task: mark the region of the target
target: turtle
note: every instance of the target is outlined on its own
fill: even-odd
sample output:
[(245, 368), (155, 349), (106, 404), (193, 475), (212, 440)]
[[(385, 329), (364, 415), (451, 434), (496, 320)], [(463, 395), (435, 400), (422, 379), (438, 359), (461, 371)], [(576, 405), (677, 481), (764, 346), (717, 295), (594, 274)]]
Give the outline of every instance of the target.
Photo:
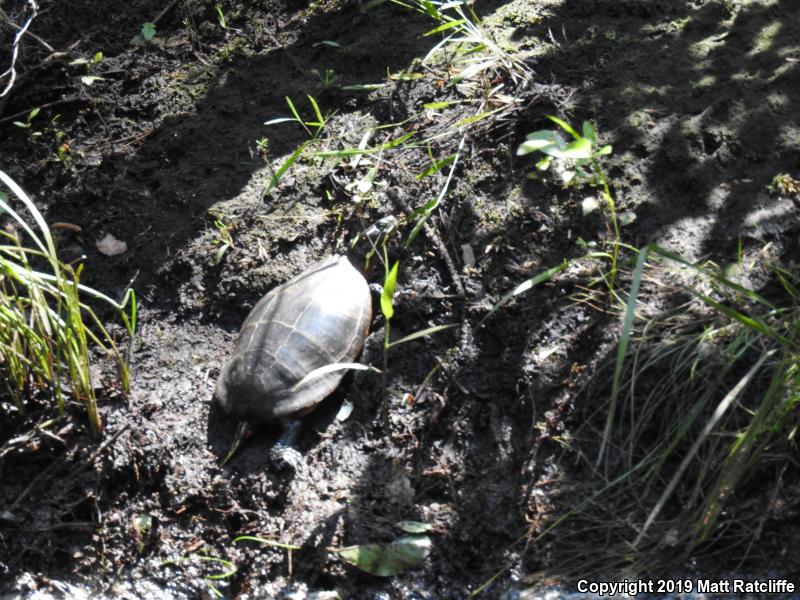
[(222, 463), (230, 459), (254, 423), (282, 422), (287, 430), (271, 451), (273, 459), (295, 467), (300, 455), (291, 448), (291, 441), (297, 430), (297, 419), (310, 412), (338, 386), (346, 371), (336, 370), (303, 382), (308, 374), (329, 364), (353, 362), (362, 350), (371, 323), (372, 301), (370, 289), (363, 275), (355, 269), (346, 256), (334, 254), (316, 263), (305, 271), (267, 293), (254, 307), (242, 325), (233, 354), (220, 372), (213, 396), (225, 414), (240, 420), (234, 444)]

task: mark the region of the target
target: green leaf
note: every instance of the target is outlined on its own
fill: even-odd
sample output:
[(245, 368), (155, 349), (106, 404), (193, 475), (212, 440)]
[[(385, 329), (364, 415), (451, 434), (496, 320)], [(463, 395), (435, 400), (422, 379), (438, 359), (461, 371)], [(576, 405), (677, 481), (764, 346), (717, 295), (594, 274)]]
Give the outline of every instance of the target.
[(592, 124), (588, 121), (583, 121), (582, 127), (583, 137), (589, 139), (592, 143), (596, 143), (597, 139), (596, 132)]
[(386, 84), (355, 84), (351, 85), (347, 85), (340, 88), (344, 91), (365, 92), (370, 92), (385, 87)]
[(431, 540), (426, 536), (407, 536), (388, 544), (366, 544), (342, 549), (337, 552), (345, 561), (361, 570), (376, 576), (387, 577), (399, 574), (418, 566), (429, 556), (432, 545)]
[(515, 297), (531, 289), (535, 286), (549, 280), (558, 273), (564, 270), (569, 266), (570, 262), (565, 259), (562, 263), (524, 281), (502, 297), (481, 320), (478, 324), (478, 328), (498, 310), (510, 301)]
[(156, 25), (151, 22), (145, 22), (142, 26), (140, 32), (143, 39), (147, 41), (151, 41), (155, 37), (156, 33)]
[(296, 121), (301, 122), (302, 124), (302, 120), (299, 114), (289, 96), (285, 97), (288, 106), (289, 106), (290, 110), (294, 116)]
[(560, 137), (554, 130), (540, 130), (535, 132), (531, 133), (526, 136), (526, 141), (531, 143), (535, 148), (552, 144), (556, 144)]
[(457, 27), (466, 23), (466, 19), (459, 19), (457, 20), (453, 20), (445, 23), (423, 34), (423, 36), (430, 36), (435, 34), (452, 28)]
[(251, 541), (261, 543), (259, 544), (290, 550), (302, 550), (301, 546), (291, 544), (275, 540), (267, 539), (256, 536), (245, 535), (236, 537), (233, 541), (233, 543), (237, 543), (245, 541)]
[(133, 289), (129, 287), (128, 293), (123, 301), (123, 306), (126, 299), (129, 299), (131, 304), (130, 309), (130, 316), (127, 321), (127, 329), (132, 337), (136, 331), (137, 321), (137, 304), (136, 295)]
[(433, 326), (417, 332), (407, 335), (400, 339), (390, 343), (387, 347), (392, 347), (424, 337), (431, 335), (440, 331), (456, 327), (455, 323), (443, 325)]
[(370, 154), (393, 148), (402, 144), (416, 134), (412, 132), (374, 148), (352, 148), (330, 151), (320, 151), (312, 153), (311, 156), (325, 158), (333, 158), (346, 157), (365, 154)]
[(30, 123), (25, 123), (18, 121), (13, 121), (13, 124), (18, 127), (23, 128), (28, 128), (31, 126)]
[(137, 515), (133, 518), (133, 525), (137, 532), (141, 534), (147, 534), (151, 530), (153, 521), (151, 514), (146, 513), (141, 514)]
[(30, 121), (38, 115), (40, 111), (40, 107), (36, 107), (31, 110), (28, 116), (28, 121)]
[(598, 150), (597, 155), (600, 156), (610, 155), (612, 152), (612, 146), (610, 145), (605, 145)]
[(433, 210), (438, 206), (440, 201), (438, 197), (429, 201), (419, 212), (420, 216), (411, 231), (404, 245), (404, 247), (408, 248), (422, 229)]
[(435, 20), (441, 21), (445, 19), (430, 0), (421, 0), (421, 4), (431, 18)]
[(315, 123), (308, 123), (311, 125), (322, 125), (325, 121), (323, 116), (318, 105), (313, 96), (309, 95), (308, 94), (308, 98), (313, 107), (316, 116), (319, 122)]
[(437, 110), (447, 108), (452, 104), (449, 102), (433, 102), (429, 103), (426, 103), (422, 105), (426, 109)]
[(336, 48), (340, 47), (340, 44), (334, 41), (330, 40), (324, 40), (313, 45), (323, 45)]
[(429, 532), (433, 530), (433, 524), (414, 521), (401, 521), (395, 524), (398, 528), (407, 533), (414, 534), (419, 534)]
[(266, 125), (272, 125), (284, 122), (297, 122), (297, 119), (293, 117), (281, 117), (283, 118), (278, 118), (272, 119), (264, 123)]
[(409, 139), (415, 135), (415, 132), (411, 132), (400, 137), (394, 140), (391, 140), (381, 145), (379, 149), (390, 149), (399, 146)]
[(516, 152), (518, 156), (525, 155), (535, 151), (539, 151), (559, 159), (562, 157), (562, 149), (566, 148), (567, 144), (557, 132), (550, 130), (539, 130), (526, 136), (526, 141), (521, 144)]
[(87, 75), (86, 76), (82, 76), (80, 79), (85, 85), (90, 86), (96, 81), (100, 80), (104, 80), (104, 78), (99, 76)]
[(383, 314), (387, 321), (393, 317), (394, 311), (392, 302), (395, 291), (399, 265), (399, 261), (396, 261), (392, 267), (387, 273), (385, 279), (383, 288), (380, 299), (381, 309)]
[(434, 161), (432, 165), (427, 169), (421, 173), (416, 176), (416, 179), (419, 180), (436, 172), (437, 172), (454, 161), (456, 157), (456, 154), (452, 154), (439, 161)]
[(496, 110), (488, 111), (469, 117), (462, 119), (458, 121), (454, 124), (455, 127), (459, 127), (477, 122), (495, 114)]
[(267, 187), (264, 191), (264, 195), (270, 192), (277, 184), (283, 175), (300, 156), (305, 150), (309, 142), (307, 142), (300, 145), (294, 152), (273, 175)]
[(389, 79), (393, 80), (402, 81), (411, 81), (421, 79), (425, 77), (425, 74), (416, 72), (410, 73), (404, 73), (390, 74)]
[(220, 573), (205, 576), (206, 579), (211, 580), (223, 580), (232, 577), (237, 571), (237, 567), (230, 561), (218, 557), (210, 556), (193, 555), (194, 558), (200, 561), (212, 563), (223, 567)]
[(562, 158), (574, 159), (589, 159), (592, 155), (592, 142), (586, 138), (580, 138), (570, 143), (561, 153)]
[(581, 137), (567, 122), (557, 117), (550, 115), (546, 117), (555, 123), (570, 134), (573, 138), (578, 139)]

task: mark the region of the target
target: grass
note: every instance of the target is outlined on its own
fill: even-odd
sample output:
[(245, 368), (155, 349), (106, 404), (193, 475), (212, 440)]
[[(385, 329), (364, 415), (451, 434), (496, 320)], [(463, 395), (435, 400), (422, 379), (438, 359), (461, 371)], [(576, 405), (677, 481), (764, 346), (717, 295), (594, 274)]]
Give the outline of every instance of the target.
[[(418, 0), (407, 2), (391, 0), (409, 10), (429, 15), (437, 25), (424, 35), (439, 38), (422, 61), (426, 66), (423, 72), (417, 72), (421, 64), (413, 63), (406, 72), (389, 74), (386, 82), (344, 86), (339, 89), (344, 92), (369, 92), (386, 88), (393, 81), (404, 81), (419, 78), (439, 79), (448, 82), (443, 92), (448, 93), (455, 86), (459, 86), (459, 99), (420, 103), (419, 110), (400, 123), (380, 123), (365, 130), (358, 144), (346, 144), (341, 134), (332, 133), (334, 127), (328, 126), (334, 115), (323, 113), (313, 96), (306, 94), (315, 117), (307, 121), (290, 98), (286, 100), (291, 116), (272, 118), (264, 124), (270, 126), (293, 121), (304, 129), (309, 138), (281, 162), (265, 187), (264, 196), (272, 191), (289, 169), (305, 161), (327, 160), (326, 169), (334, 171), (346, 160), (354, 182), (362, 178), (355, 168), (387, 170), (392, 168), (406, 170), (407, 165), (394, 163), (389, 156), (414, 151), (412, 162), (417, 163), (417, 150), (424, 151), (431, 165), (418, 173), (417, 180), (432, 175), (451, 165), (451, 178), (468, 134), (478, 135), (521, 107), (516, 98), (507, 93), (508, 79), (518, 85), (533, 75), (526, 65), (499, 47), (481, 27), (478, 17), (466, 3), (456, 2), (449, 3)], [(434, 127), (427, 126), (423, 129), (427, 136), (419, 135), (414, 124), (431, 120), (432, 113), (435, 121), (446, 123), (437, 133), (432, 133)], [(324, 79), (330, 87), (337, 87), (330, 73)], [(458, 120), (448, 122), (450, 114), (461, 115)], [(437, 158), (434, 149), (443, 150)], [(373, 6), (365, 6), (361, 9), (370, 10)]]
[(424, 62), (428, 62), (439, 52), (451, 48), (457, 60), (459, 69), (454, 79), (453, 83), (472, 78), (480, 73), (491, 71), (495, 73), (501, 69), (515, 79), (523, 80), (531, 76), (530, 69), (513, 55), (500, 48), (481, 26), (479, 18), (469, 3), (463, 2), (442, 2), (427, 0), (413, 0), (409, 2), (392, 0), (397, 4), (418, 12), (426, 14), (439, 25), (423, 35), (428, 36), (442, 35), (442, 39), (428, 52)]
[(0, 262), (0, 367), (5, 373), (9, 392), (18, 408), (24, 410), (26, 401), (39, 392), (53, 399), (57, 412), (64, 413), (65, 397), (70, 396), (85, 405), (92, 431), (100, 432), (102, 427), (90, 370), (90, 350), (93, 346), (114, 357), (119, 369), (121, 389), (126, 392), (129, 387), (129, 373), (126, 361), (113, 338), (87, 303), (88, 299), (108, 305), (118, 313), (132, 338), (136, 324), (136, 297), (130, 289), (122, 303), (79, 283), (82, 266), (76, 268), (59, 260), (53, 238), (44, 219), (30, 198), (8, 175), (0, 170), (0, 180), (30, 216), (31, 222), (13, 208), (6, 194), (0, 192), (0, 210), (11, 218), (8, 226), (1, 232)]
[[(572, 507), (550, 526), (531, 534), (533, 550), (543, 539), (554, 539), (564, 557), (558, 573), (567, 577), (599, 572), (628, 576), (669, 573), (685, 564), (685, 560), (724, 551), (726, 560), (745, 559), (766, 528), (776, 495), (796, 468), (797, 433), (800, 422), (800, 279), (778, 266), (765, 263), (751, 265), (747, 271), (760, 270), (770, 276), (769, 298), (730, 278), (723, 269), (712, 263), (693, 263), (654, 244), (641, 249), (630, 279), (628, 298), (621, 323), (621, 334), (609, 386), (581, 400), (588, 408), (573, 438), (565, 438), (564, 469), (573, 471), (577, 459), (583, 483), (564, 491)], [(641, 296), (664, 287), (686, 299), (679, 307), (648, 317)], [(767, 508), (753, 511), (753, 503)]]

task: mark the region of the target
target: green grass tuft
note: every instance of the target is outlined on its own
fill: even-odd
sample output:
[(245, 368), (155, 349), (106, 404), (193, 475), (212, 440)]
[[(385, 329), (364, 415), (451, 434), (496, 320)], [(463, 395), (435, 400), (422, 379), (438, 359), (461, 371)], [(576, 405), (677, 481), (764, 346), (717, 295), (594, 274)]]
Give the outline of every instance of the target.
[(52, 236), (43, 217), (29, 197), (8, 175), (0, 170), (0, 181), (18, 200), (32, 219), (32, 224), (12, 207), (6, 194), (0, 192), (0, 210), (12, 219), (0, 234), (0, 366), (5, 372), (8, 390), (19, 409), (24, 411), (25, 401), (37, 390), (52, 398), (59, 413), (65, 410), (65, 395), (71, 396), (85, 405), (92, 430), (98, 433), (102, 428), (90, 371), (90, 347), (95, 346), (114, 357), (119, 368), (121, 388), (126, 392), (129, 387), (129, 371), (116, 343), (84, 299), (88, 298), (108, 304), (118, 311), (126, 328), (132, 337), (135, 330), (136, 312), (135, 297), (131, 289), (121, 303), (79, 283), (82, 267), (75, 268), (59, 260)]

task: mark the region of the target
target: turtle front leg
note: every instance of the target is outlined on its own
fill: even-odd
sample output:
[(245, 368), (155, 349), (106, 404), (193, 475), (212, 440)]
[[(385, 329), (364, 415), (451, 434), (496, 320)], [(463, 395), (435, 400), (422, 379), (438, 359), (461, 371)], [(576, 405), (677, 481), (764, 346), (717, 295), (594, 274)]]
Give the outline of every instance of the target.
[(290, 420), (284, 423), (284, 431), (270, 450), (270, 459), (279, 469), (283, 470), (287, 468), (294, 472), (299, 471), (303, 465), (303, 456), (295, 447), (301, 425), (300, 420)]

